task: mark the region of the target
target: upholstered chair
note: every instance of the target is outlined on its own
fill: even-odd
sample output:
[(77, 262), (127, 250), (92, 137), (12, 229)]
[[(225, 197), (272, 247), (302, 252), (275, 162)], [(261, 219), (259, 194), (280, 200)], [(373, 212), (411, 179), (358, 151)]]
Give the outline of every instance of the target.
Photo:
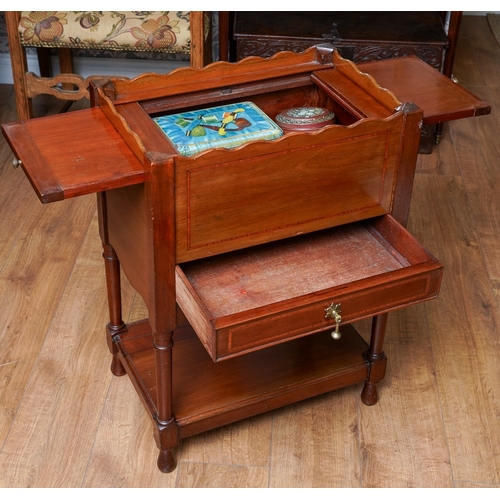
[[(49, 94), (69, 102), (89, 97), (88, 86), (89, 80), (113, 75), (113, 58), (109, 61), (109, 75), (95, 75), (84, 78), (74, 72), (72, 49), (108, 51), (159, 52), (174, 55), (184, 55), (189, 58), (190, 65), (199, 69), (211, 61), (211, 13), (170, 11), (160, 12), (126, 12), (122, 11), (98, 12), (46, 11), (22, 12), (6, 11), (5, 15), (7, 27), (18, 116), (21, 121), (33, 117), (32, 99), (39, 94)], [(27, 47), (36, 47), (40, 63), (40, 76), (28, 71), (26, 52)], [(51, 76), (50, 52), (57, 48), (59, 58), (60, 74)], [(158, 73), (162, 72), (160, 63)], [(49, 52), (49, 57), (42, 57)]]

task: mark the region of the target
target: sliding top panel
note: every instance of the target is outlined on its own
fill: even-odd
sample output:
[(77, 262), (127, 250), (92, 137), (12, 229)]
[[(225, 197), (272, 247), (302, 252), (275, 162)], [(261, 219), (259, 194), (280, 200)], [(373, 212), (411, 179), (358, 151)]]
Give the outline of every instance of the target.
[(69, 113), (33, 119), (25, 122), (2, 124), (2, 130), (17, 159), (22, 166), (41, 202), (46, 203), (139, 183), (144, 182), (144, 167), (99, 107)]
[(411, 102), (422, 108), (424, 115), (424, 123), (429, 124), (476, 116), (490, 114), (491, 108), (488, 103), (475, 96), (429, 65), (415, 56), (405, 57), (357, 64), (358, 69), (371, 75), (380, 86), (390, 90), (401, 102)]

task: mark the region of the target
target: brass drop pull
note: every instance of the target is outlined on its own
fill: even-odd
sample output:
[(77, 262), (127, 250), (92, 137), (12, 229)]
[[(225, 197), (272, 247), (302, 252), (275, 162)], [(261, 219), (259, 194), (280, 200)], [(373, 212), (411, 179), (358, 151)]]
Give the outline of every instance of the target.
[(334, 319), (336, 323), (335, 326), (335, 330), (330, 334), (334, 340), (338, 340), (341, 338), (341, 334), (339, 330), (339, 326), (341, 321), (341, 304), (336, 304), (332, 303), (329, 307), (325, 309), (325, 318), (329, 318)]

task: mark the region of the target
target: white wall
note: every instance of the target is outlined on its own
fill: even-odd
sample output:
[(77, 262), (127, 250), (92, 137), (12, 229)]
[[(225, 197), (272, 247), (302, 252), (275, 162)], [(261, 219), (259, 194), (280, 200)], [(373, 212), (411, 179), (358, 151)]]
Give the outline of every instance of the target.
[[(128, 59), (88, 58), (83, 58), (79, 57), (75, 59), (75, 72), (85, 77), (92, 75), (108, 75), (132, 77), (142, 73), (151, 72), (167, 73), (176, 68), (189, 65), (189, 62), (159, 61)], [(11, 66), (9, 53), (0, 53), (0, 83), (11, 84), (13, 83)], [(35, 54), (28, 54), (28, 69), (36, 74), (39, 74), (38, 62)], [(53, 57), (53, 71), (56, 75), (58, 71), (58, 62), (57, 57)]]

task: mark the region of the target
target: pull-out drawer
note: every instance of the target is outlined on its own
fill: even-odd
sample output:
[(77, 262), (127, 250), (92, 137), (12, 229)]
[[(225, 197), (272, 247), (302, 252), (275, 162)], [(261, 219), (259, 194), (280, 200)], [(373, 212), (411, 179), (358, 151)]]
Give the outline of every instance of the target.
[(179, 265), (176, 269), (177, 302), (215, 362), (330, 328), (334, 330), (339, 318), (333, 315), (327, 316), (326, 311), (333, 304), (337, 309), (342, 324), (389, 311), (437, 297), (442, 275), (442, 265), (431, 255), (390, 215), (380, 217), (302, 236)]

